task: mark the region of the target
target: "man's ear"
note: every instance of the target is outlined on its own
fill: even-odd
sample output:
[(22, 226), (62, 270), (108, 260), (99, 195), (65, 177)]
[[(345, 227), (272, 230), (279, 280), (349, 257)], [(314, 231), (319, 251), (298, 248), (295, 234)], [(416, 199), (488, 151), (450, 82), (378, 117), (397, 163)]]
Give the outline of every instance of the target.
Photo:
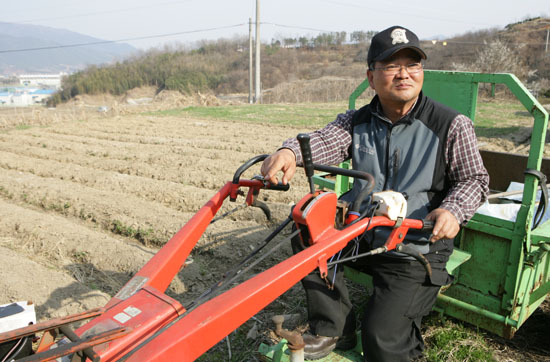
[(374, 74), (372, 70), (368, 69), (366, 74), (369, 82), (369, 86), (374, 90), (375, 90), (375, 88), (373, 80)]

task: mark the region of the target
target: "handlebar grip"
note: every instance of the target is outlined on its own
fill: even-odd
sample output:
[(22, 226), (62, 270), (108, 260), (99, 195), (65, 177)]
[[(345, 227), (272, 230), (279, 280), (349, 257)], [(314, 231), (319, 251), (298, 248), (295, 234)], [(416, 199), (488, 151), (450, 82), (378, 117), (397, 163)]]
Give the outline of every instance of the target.
[(313, 194), (315, 193), (315, 186), (313, 180), (314, 170), (314, 166), (312, 160), (312, 156), (310, 144), (310, 135), (302, 133), (297, 136), (299, 142), (302, 155), (303, 168), (304, 168), (309, 183), (310, 189), (310, 193)]
[(425, 219), (423, 219), (422, 222), (423, 222), (423, 226), (421, 230), (424, 231), (429, 231), (433, 230), (435, 224), (434, 221)]
[(313, 176), (314, 172), (311, 149), (310, 144), (310, 137), (308, 134), (300, 133), (297, 137), (299, 142), (302, 155), (303, 162), (303, 166), (305, 170), (306, 176), (309, 178)]
[(268, 186), (267, 184), (267, 188), (270, 190), (283, 191), (288, 191), (290, 187), (289, 183), (285, 185), (280, 182), (276, 184), (271, 184), (270, 182)]
[(257, 163), (265, 160), (269, 155), (265, 154), (261, 155), (258, 155), (250, 159), (238, 168), (233, 177), (232, 183), (234, 184), (238, 184), (241, 176), (244, 172), (252, 166)]

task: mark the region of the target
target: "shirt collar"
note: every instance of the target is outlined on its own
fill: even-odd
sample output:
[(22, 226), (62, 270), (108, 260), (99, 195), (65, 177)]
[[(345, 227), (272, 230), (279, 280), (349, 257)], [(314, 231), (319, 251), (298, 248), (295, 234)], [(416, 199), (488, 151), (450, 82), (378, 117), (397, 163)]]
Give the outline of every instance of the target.
[[(406, 114), (394, 123), (402, 122), (400, 123), (411, 123), (414, 118), (413, 116), (418, 105), (420, 101), (423, 96), (423, 92), (421, 91), (415, 102)], [(374, 113), (381, 119), (390, 123), (392, 123), (390, 119), (385, 116), (378, 96), (377, 94), (373, 99), (371, 103), (374, 107)]]

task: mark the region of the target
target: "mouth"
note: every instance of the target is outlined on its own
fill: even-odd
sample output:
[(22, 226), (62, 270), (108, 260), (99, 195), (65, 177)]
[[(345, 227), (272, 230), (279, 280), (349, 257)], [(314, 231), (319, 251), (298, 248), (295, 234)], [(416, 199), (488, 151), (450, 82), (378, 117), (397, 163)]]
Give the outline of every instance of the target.
[(395, 88), (398, 89), (407, 89), (412, 87), (412, 85), (405, 83), (398, 83), (400, 84), (396, 84)]

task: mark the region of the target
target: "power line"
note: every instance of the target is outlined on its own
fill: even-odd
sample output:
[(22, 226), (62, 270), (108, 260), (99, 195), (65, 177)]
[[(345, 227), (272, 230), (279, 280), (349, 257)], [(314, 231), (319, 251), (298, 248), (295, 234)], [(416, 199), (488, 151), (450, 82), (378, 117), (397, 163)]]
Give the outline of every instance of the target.
[[(205, 32), (240, 27), (246, 25), (248, 25), (245, 23), (238, 24), (218, 27), (194, 30), (179, 32), (137, 37), (112, 40), (101, 40), (96, 42), (92, 42), (72, 44), (61, 45), (41, 47), (29, 48), (16, 49), (0, 50), (0, 54), (13, 53), (32, 51), (48, 50), (57, 49), (97, 45), (114, 43), (132, 41), (157, 38), (167, 37), (187, 34)], [(280, 24), (267, 22), (263, 22), (260, 24), (270, 25), (287, 28), (291, 28), (323, 32), (332, 32), (327, 30), (305, 27)]]
[[(197, 33), (226, 29), (235, 28), (247, 25), (246, 23), (241, 23), (239, 24), (186, 31), (153, 35), (112, 40), (102, 40), (94, 42), (61, 45), (29, 48), (16, 49), (0, 50), (0, 54), (15, 53), (33, 51), (47, 50), (69, 48), (85, 46), (89, 46), (106, 44), (141, 40), (158, 38)], [(267, 22), (261, 22), (261, 24), (287, 28), (313, 31), (331, 33), (336, 32), (329, 30), (282, 24)], [(449, 40), (437, 40), (438, 43), (446, 42), (448, 44), (482, 45), (487, 45), (487, 42), (473, 42)], [(505, 44), (516, 45), (543, 45), (546, 43), (507, 43)], [(432, 42), (429, 40), (421, 40), (421, 42)]]
[[(435, 40), (437, 44), (438, 43), (456, 44), (473, 45), (490, 45), (488, 44), (494, 40), (490, 40), (487, 42), (470, 42), (466, 41), (444, 40)], [(529, 43), (525, 42), (515, 43), (505, 41), (501, 41), (506, 45), (514, 45), (518, 46), (523, 45), (533, 45), (537, 46), (546, 44), (544, 42), (538, 43)], [(428, 43), (433, 43), (433, 41), (429, 40), (422, 40), (419, 42)]]
[(305, 30), (308, 30), (322, 32), (332, 32), (334, 31), (306, 27), (290, 25), (279, 24), (275, 23), (267, 22), (262, 22), (261, 24), (271, 25), (279, 27), (290, 28)]
[[(298, 26), (281, 24), (269, 22), (262, 22), (261, 24), (271, 25), (279, 27), (299, 29), (304, 30), (308, 30), (320, 32), (333, 33), (338, 32), (336, 31), (328, 30), (313, 28)], [(445, 43), (449, 44), (456, 44), (477, 45), (487, 45), (487, 42), (483, 41), (481, 42), (448, 40), (437, 40), (437, 43), (447, 42)], [(505, 42), (505, 44), (514, 45), (544, 45), (544, 42), (540, 43), (528, 43), (524, 42), (518, 43)], [(421, 40), (421, 42), (430, 43), (433, 41), (431, 40)], [(540, 31), (538, 30), (531, 30), (534, 31)]]
[(129, 38), (114, 40), (105, 40), (94, 42), (61, 45), (42, 47), (28, 48), (18, 49), (4, 50), (0, 50), (0, 54), (11, 53), (25, 52), (29, 51), (46, 50), (77, 47), (96, 45), (132, 41), (165, 37), (195, 33), (207, 32), (210, 31), (234, 28), (246, 25), (246, 23), (210, 28), (201, 29), (179, 32), (147, 36)]

